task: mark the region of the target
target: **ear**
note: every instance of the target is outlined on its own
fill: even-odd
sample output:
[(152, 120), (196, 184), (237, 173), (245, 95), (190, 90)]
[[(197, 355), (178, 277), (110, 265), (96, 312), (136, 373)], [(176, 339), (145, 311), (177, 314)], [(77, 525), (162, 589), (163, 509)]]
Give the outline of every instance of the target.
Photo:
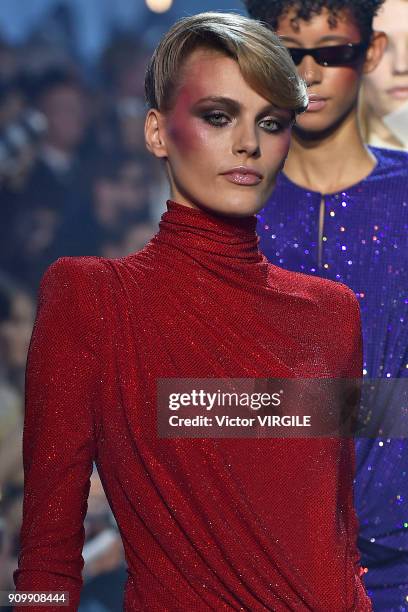
[(156, 109), (150, 109), (146, 115), (144, 132), (145, 136), (145, 141), (147, 149), (154, 155), (160, 158), (167, 157), (167, 149), (165, 143), (165, 125), (164, 116)]
[(364, 65), (363, 72), (366, 74), (372, 72), (377, 67), (380, 62), (387, 47), (388, 43), (388, 38), (385, 32), (379, 31), (375, 31), (372, 36), (369, 48), (368, 48)]

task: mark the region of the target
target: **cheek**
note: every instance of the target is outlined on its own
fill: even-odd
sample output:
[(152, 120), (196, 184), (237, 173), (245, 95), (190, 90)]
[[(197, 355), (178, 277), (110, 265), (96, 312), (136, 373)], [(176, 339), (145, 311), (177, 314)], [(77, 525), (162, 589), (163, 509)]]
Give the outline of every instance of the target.
[(330, 76), (330, 90), (336, 92), (336, 97), (343, 97), (348, 99), (354, 97), (359, 87), (360, 81), (360, 73), (358, 70), (351, 68), (342, 68), (340, 69), (333, 69), (333, 70)]
[(273, 166), (272, 170), (274, 171), (283, 165), (289, 150), (291, 139), (291, 130), (287, 130), (276, 137), (269, 137), (266, 143), (264, 148), (266, 156), (269, 161)]
[(273, 160), (279, 163), (280, 159), (288, 154), (291, 138), (291, 130), (285, 130), (285, 132), (274, 137), (270, 137), (266, 147), (268, 152), (268, 158)]
[(291, 129), (288, 129), (282, 136), (280, 144), (281, 150), (281, 154), (284, 155), (288, 152), (290, 147), (291, 141), (291, 136), (292, 134)]
[(187, 155), (193, 153), (197, 154), (201, 151), (205, 151), (209, 146), (208, 132), (198, 119), (189, 117), (182, 113), (178, 113), (176, 112), (170, 125), (168, 131), (169, 136), (173, 145), (181, 155)]

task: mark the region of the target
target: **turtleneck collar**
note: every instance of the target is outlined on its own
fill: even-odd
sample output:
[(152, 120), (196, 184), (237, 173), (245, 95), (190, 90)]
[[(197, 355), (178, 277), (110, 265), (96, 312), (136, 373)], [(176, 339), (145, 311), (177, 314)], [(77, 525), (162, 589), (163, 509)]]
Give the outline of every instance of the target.
[(236, 261), (242, 263), (261, 263), (264, 259), (258, 248), (259, 239), (256, 233), (257, 217), (253, 215), (242, 217), (231, 217), (189, 207), (178, 203), (172, 200), (166, 200), (167, 210), (163, 213), (159, 225), (159, 231), (156, 235), (156, 240), (170, 244), (186, 252), (199, 251), (206, 254), (224, 258), (226, 264)]

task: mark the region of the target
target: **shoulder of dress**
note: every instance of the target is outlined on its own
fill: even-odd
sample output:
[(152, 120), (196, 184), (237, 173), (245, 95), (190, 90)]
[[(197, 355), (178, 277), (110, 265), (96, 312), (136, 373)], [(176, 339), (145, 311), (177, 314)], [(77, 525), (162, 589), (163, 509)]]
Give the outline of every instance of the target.
[(63, 256), (58, 258), (48, 266), (46, 272), (50, 271), (53, 272), (65, 271), (78, 274), (90, 272), (100, 269), (104, 258), (95, 256)]
[(111, 281), (101, 275), (109, 270), (100, 257), (90, 256), (64, 256), (58, 258), (51, 264), (46, 269), (41, 278), (38, 289), (38, 303), (40, 307), (46, 303), (57, 312), (60, 307), (65, 310), (80, 311), (84, 317), (87, 312), (90, 316), (98, 307), (100, 297), (104, 292), (104, 287), (109, 286)]
[(369, 148), (376, 156), (390, 159), (406, 161), (408, 158), (408, 152), (404, 150), (397, 149), (384, 147), (370, 146)]
[(408, 181), (408, 152), (403, 150), (380, 148), (371, 147), (372, 151), (377, 159), (379, 163), (377, 170), (373, 173), (373, 177), (380, 177), (385, 174), (385, 176), (389, 175), (394, 178), (397, 177), (401, 180)]
[(93, 275), (101, 275), (109, 269), (105, 262), (105, 258), (96, 256), (64, 256), (59, 258), (52, 262), (45, 271), (41, 279), (40, 286), (53, 281), (71, 285), (76, 285), (80, 286), (87, 282), (91, 282)]
[(105, 307), (104, 292), (104, 286), (109, 286), (110, 280), (104, 283), (101, 275), (107, 268), (102, 258), (93, 256), (83, 256), (73, 257), (65, 256), (57, 259), (46, 269), (41, 279), (38, 292), (38, 312), (41, 317), (51, 317), (55, 326), (61, 322), (66, 326), (72, 325), (75, 333), (81, 337), (81, 342), (88, 342), (89, 347), (96, 351), (97, 339), (106, 332), (104, 320)]
[(271, 269), (273, 276), (273, 285), (278, 286), (283, 290), (297, 295), (301, 294), (306, 298), (310, 299), (317, 304), (327, 308), (329, 307), (342, 306), (346, 304), (353, 304), (358, 306), (358, 300), (353, 290), (343, 283), (304, 273), (295, 271), (291, 271), (280, 268), (271, 264)]

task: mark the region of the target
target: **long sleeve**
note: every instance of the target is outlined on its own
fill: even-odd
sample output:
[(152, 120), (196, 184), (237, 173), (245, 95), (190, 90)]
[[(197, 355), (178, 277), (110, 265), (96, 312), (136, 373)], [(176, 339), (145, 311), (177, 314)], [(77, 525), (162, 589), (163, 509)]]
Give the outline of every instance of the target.
[[(79, 259), (60, 258), (47, 269), (40, 283), (38, 308), (27, 360), (25, 410), (23, 441), (24, 487), (23, 520), (20, 536), (20, 551), (17, 568), (14, 573), (15, 586), (18, 591), (69, 591), (70, 605), (62, 609), (69, 611), (77, 611), (82, 583), (84, 531), (83, 522), (86, 514), (91, 475), (96, 449), (96, 431), (94, 413), (97, 398), (98, 372), (94, 327), (98, 315), (94, 311), (89, 282)], [(19, 612), (28, 608), (17, 605), (14, 610)], [(44, 607), (32, 606), (28, 609), (43, 610)]]

